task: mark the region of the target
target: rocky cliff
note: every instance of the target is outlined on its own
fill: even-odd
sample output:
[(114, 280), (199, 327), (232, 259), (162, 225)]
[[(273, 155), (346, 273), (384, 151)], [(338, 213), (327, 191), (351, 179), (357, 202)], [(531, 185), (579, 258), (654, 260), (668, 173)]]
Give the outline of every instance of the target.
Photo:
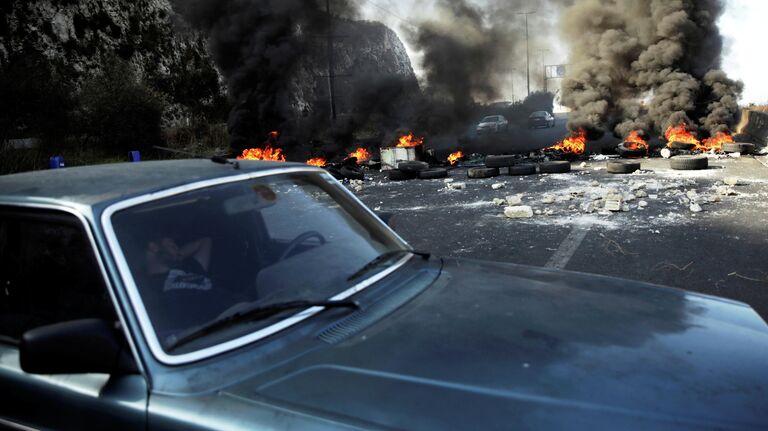
[[(334, 28), (333, 51), (337, 109), (340, 115), (349, 114), (377, 101), (363, 99), (378, 97), (392, 98), (392, 94), (376, 94), (383, 92), (387, 82), (397, 82), (400, 87), (407, 91), (418, 91), (418, 85), (409, 57), (403, 44), (394, 31), (380, 23), (355, 21), (339, 21)], [(300, 62), (296, 72), (291, 80), (291, 104), (297, 114), (309, 112), (326, 111), (329, 100), (327, 40), (318, 39), (307, 57)]]
[[(175, 0), (32, 0), (26, 1), (0, 0), (0, 69), (31, 54), (40, 55), (67, 70), (76, 87), (85, 79), (99, 73), (112, 58), (118, 57), (129, 62), (136, 69), (139, 79), (163, 95), (168, 102), (170, 124), (186, 119), (198, 112), (209, 112), (212, 106), (226, 96), (227, 77), (216, 68), (211, 50), (207, 34), (190, 27), (181, 15), (184, 10)], [(361, 114), (364, 121), (371, 115), (392, 109), (393, 99), (403, 93), (418, 92), (418, 85), (404, 46), (392, 30), (379, 23), (339, 20), (334, 25), (333, 51), (335, 62), (337, 108), (340, 115)], [(329, 103), (327, 41), (321, 34), (306, 35), (310, 49), (285, 76), (287, 93), (267, 96), (288, 99), (289, 112), (280, 112), (290, 120), (315, 117), (325, 118)]]
[(192, 106), (210, 104), (224, 94), (217, 73), (207, 49), (205, 36), (188, 28), (173, 10), (168, 0), (141, 0), (127, 1), (105, 0), (40, 0), (24, 1), (0, 0), (0, 69), (12, 62), (34, 54), (39, 54), (66, 70), (77, 86), (83, 79), (99, 73), (111, 58), (118, 57), (131, 63), (141, 79), (166, 96), (172, 108), (183, 116)]

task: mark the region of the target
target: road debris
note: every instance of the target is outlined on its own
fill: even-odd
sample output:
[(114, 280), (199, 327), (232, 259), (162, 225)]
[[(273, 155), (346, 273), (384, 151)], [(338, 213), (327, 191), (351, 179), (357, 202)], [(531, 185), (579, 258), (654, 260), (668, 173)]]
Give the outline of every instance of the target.
[(506, 187), (504, 183), (495, 183), (490, 187), (494, 190), (498, 190)]
[(529, 218), (533, 217), (534, 213), (530, 206), (509, 206), (504, 209), (504, 214), (506, 217), (515, 219), (518, 218)]

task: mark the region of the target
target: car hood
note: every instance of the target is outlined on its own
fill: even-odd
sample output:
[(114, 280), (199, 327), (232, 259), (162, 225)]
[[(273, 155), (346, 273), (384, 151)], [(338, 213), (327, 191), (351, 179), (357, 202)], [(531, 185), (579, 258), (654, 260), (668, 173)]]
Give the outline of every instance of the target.
[(613, 278), (511, 265), (449, 259), (435, 284), (390, 315), (366, 327), (349, 331), (347, 338), (314, 351), (258, 377), (223, 391), (238, 398), (269, 399), (330, 417), (343, 418), (363, 426), (409, 429), (471, 428), (476, 429), (765, 429), (768, 425), (768, 327), (751, 308), (743, 304), (667, 288)]

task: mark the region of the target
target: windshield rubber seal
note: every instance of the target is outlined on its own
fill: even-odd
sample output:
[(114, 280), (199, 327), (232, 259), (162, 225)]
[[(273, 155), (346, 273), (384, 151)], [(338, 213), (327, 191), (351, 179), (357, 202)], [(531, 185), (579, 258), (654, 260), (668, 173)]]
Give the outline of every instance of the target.
[[(166, 365), (181, 365), (206, 359), (241, 347), (265, 338), (301, 322), (324, 310), (326, 307), (316, 306), (302, 310), (272, 325), (236, 338), (195, 351), (176, 355), (167, 353), (162, 347), (153, 327), (143, 300), (116, 235), (111, 217), (117, 212), (134, 206), (204, 188), (264, 177), (293, 173), (311, 173), (323, 175), (326, 180), (331, 180), (357, 202), (384, 228), (390, 231), (404, 248), (411, 249), (404, 240), (376, 217), (374, 213), (354, 195), (323, 169), (311, 167), (289, 167), (272, 169), (199, 181), (127, 199), (108, 206), (101, 215), (101, 224), (109, 247), (142, 332), (150, 351), (156, 360)], [(346, 299), (374, 284), (397, 270), (412, 258), (413, 254), (409, 253), (389, 267), (358, 283), (327, 300), (338, 301)]]

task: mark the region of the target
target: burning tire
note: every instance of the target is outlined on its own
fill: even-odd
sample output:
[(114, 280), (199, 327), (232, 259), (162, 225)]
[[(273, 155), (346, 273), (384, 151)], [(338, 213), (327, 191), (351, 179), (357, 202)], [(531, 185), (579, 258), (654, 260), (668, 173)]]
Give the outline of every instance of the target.
[(618, 145), (617, 149), (617, 153), (622, 157), (626, 158), (639, 157), (645, 157), (648, 151), (641, 149), (637, 149), (629, 148), (626, 142), (623, 142)]
[(418, 173), (410, 172), (405, 172), (398, 169), (388, 170), (388, 178), (392, 181), (402, 181), (409, 180), (417, 178)]
[(429, 168), (429, 164), (424, 162), (416, 161), (406, 161), (398, 163), (398, 170), (405, 172), (409, 172), (411, 173), (418, 174), (418, 172)]
[(555, 173), (566, 173), (571, 171), (571, 166), (570, 162), (566, 161), (551, 161), (549, 162), (544, 162), (539, 164), (539, 169), (542, 174), (546, 173), (550, 174)]
[(344, 178), (352, 180), (364, 180), (364, 174), (361, 169), (356, 167), (342, 166), (339, 170), (340, 173)]
[(700, 170), (708, 168), (708, 158), (705, 156), (694, 156), (683, 155), (670, 158), (670, 168), (677, 170)]
[(755, 149), (755, 145), (750, 143), (724, 143), (722, 146), (722, 151), (726, 153), (735, 153), (737, 152), (743, 154), (752, 154)]
[(423, 170), (418, 173), (418, 177), (421, 179), (437, 179), (444, 178), (448, 177), (448, 170), (440, 168), (436, 168), (434, 169), (429, 169)]
[(696, 147), (696, 144), (692, 143), (673, 141), (668, 144), (668, 148), (672, 149), (681, 150), (690, 150)]
[(507, 167), (514, 165), (516, 161), (516, 157), (509, 155), (492, 155), (486, 157), (485, 162), (486, 167), (490, 168), (494, 168)]
[(468, 170), (467, 174), (469, 178), (489, 178), (498, 176), (500, 174), (498, 168), (472, 168)]
[(629, 174), (635, 172), (641, 168), (641, 163), (634, 161), (609, 161), (607, 164), (607, 172), (614, 174)]
[(531, 175), (536, 173), (536, 165), (532, 164), (518, 164), (520, 165), (509, 166), (509, 175), (514, 176)]

